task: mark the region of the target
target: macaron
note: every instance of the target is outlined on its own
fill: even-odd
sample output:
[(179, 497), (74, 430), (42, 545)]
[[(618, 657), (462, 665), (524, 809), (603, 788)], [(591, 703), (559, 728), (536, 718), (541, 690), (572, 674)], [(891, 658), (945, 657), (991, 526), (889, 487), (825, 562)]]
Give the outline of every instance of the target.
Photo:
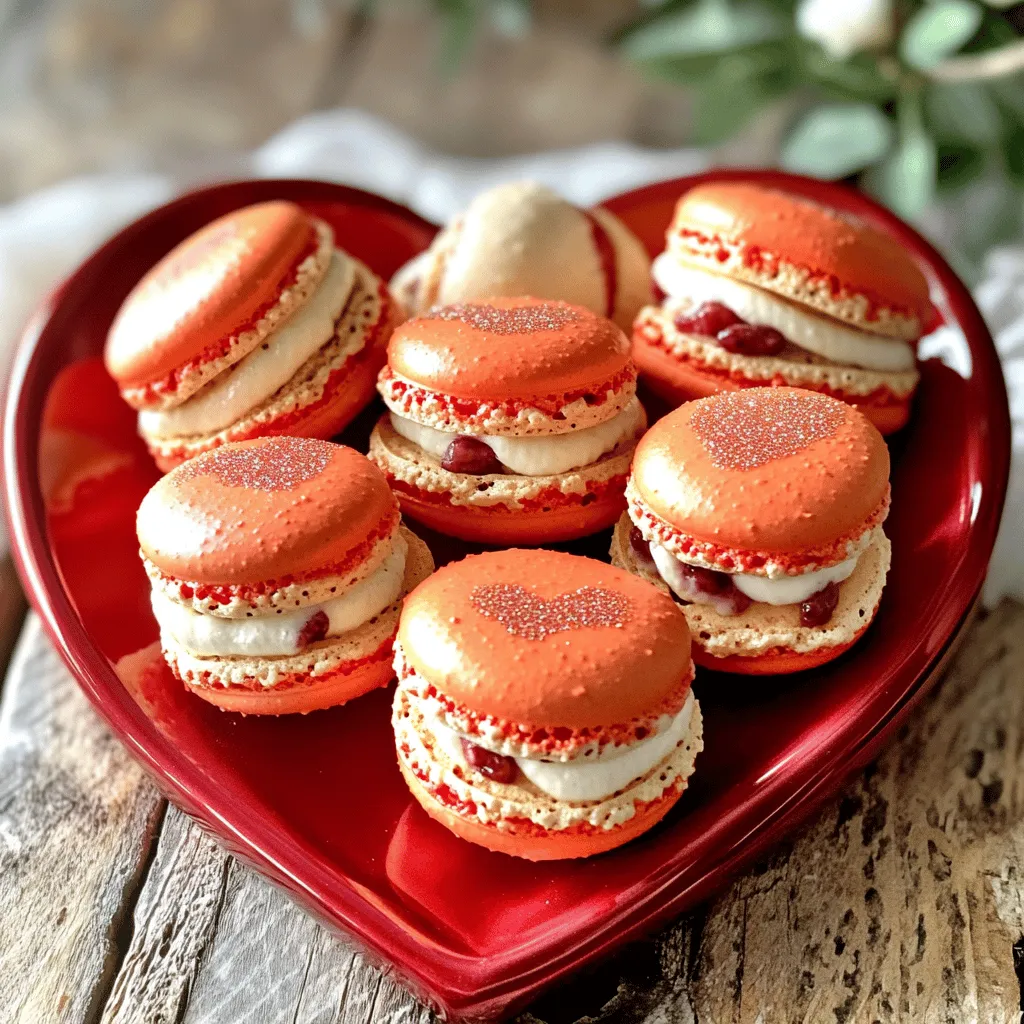
[(139, 410), (138, 429), (162, 471), (223, 443), (281, 434), (328, 438), (341, 430), (372, 398), (376, 375), (385, 360), (386, 343), (401, 315), (384, 282), (362, 263), (336, 246), (331, 226), (291, 202), (270, 201), (228, 213), (187, 238), (148, 271), (126, 298), (109, 330), (104, 359), (126, 402)]
[(666, 594), (624, 571), (594, 560), (547, 550), (513, 549), (476, 555), (444, 567), (407, 597), (394, 650), (398, 685), (392, 709), (399, 765), (412, 794), (430, 816), (462, 838), (495, 851), (533, 860), (587, 857), (617, 847), (653, 827), (681, 797), (702, 746), (702, 713), (691, 691), (693, 668), (686, 620)]
[(642, 243), (617, 217), (601, 207), (581, 210), (548, 188), (534, 182), (516, 182), (497, 186), (477, 196), (466, 209), (442, 230), (430, 248), (401, 268), (392, 281), (392, 289), (412, 317), (436, 305), (506, 296), (528, 295), (574, 303), (611, 319), (628, 331), (638, 311), (651, 298), (650, 262)]
[(882, 529), (890, 503), (888, 450), (878, 430), (855, 408), (819, 393), (780, 387), (728, 392), (686, 404), (657, 422), (638, 446), (627, 491), (628, 511), (616, 526), (611, 549), (612, 561), (672, 594), (681, 605), (694, 641), (694, 658), (698, 665), (745, 674), (783, 674), (827, 663), (851, 647), (866, 630), (877, 612), (890, 562), (890, 544)]
[(392, 336), (378, 388), (388, 409), (370, 436), (369, 456), (382, 469), (408, 516), (451, 536), (490, 543), (544, 543), (583, 536), (613, 525), (625, 505), (624, 492), (632, 450), (646, 426), (646, 415), (635, 394), (636, 376), (625, 335), (614, 323), (580, 306), (531, 298), (497, 298), (485, 303), (465, 303), (439, 307), (402, 325)]
[(222, 445), (175, 468), (152, 487), (138, 509), (137, 528), (141, 556), (151, 583), (151, 602), (166, 663), (191, 692), (225, 710), (253, 714), (301, 713), (344, 703), (390, 681), (393, 643), (403, 596), (429, 575), (434, 566), (427, 546), (402, 524), (398, 506), (378, 469), (354, 450), (318, 439), (273, 437)]
[(852, 216), (779, 191), (741, 182), (700, 185), (681, 197), (667, 233), (667, 248), (653, 263), (653, 277), (666, 297), (662, 306), (644, 308), (633, 327), (634, 357), (650, 389), (675, 404), (721, 392), (770, 385), (812, 389), (858, 407), (883, 433), (891, 433), (906, 424), (919, 375), (916, 366), (916, 342), (934, 321), (927, 280), (911, 256), (893, 237)]

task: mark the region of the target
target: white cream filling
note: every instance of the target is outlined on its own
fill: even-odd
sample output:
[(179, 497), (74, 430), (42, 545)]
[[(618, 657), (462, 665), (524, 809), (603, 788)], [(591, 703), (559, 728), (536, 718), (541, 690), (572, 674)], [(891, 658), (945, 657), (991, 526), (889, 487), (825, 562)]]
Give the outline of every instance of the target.
[[(857, 567), (858, 555), (838, 564), (798, 575), (772, 578), (753, 574), (731, 573), (732, 580), (737, 589), (754, 601), (778, 606), (802, 603), (831, 582), (841, 582), (849, 577)], [(653, 540), (649, 545), (652, 558), (660, 575), (667, 585), (680, 597), (687, 601), (690, 588), (683, 574), (683, 563), (667, 549)]]
[[(478, 440), (488, 445), (502, 464), (514, 474), (526, 476), (539, 476), (560, 474), (595, 462), (622, 442), (635, 436), (642, 427), (645, 415), (640, 401), (634, 396), (622, 411), (608, 421), (570, 433), (525, 437), (473, 435)], [(457, 433), (439, 430), (390, 412), (391, 423), (398, 434), (440, 459)]]
[(335, 249), (326, 275), (308, 301), (258, 347), (180, 406), (166, 410), (142, 410), (139, 415), (139, 427), (146, 436), (159, 439), (214, 433), (229, 426), (272, 395), (333, 336), (336, 323), (353, 290), (356, 274), (354, 262), (344, 253)]
[(225, 657), (238, 656), (283, 656), (297, 653), (299, 634), (312, 616), (322, 611), (329, 619), (326, 637), (337, 636), (357, 628), (391, 605), (401, 594), (408, 545), (403, 537), (396, 535), (394, 549), (373, 573), (348, 589), (344, 595), (325, 602), (278, 614), (270, 613), (243, 619), (230, 619), (203, 614), (172, 600), (155, 588), (151, 594), (152, 610), (161, 630), (193, 656)]
[(739, 280), (681, 264), (671, 253), (665, 252), (654, 260), (652, 274), (659, 287), (672, 299), (689, 301), (695, 307), (706, 301), (720, 301), (749, 323), (773, 327), (795, 345), (840, 364), (882, 371), (899, 371), (911, 369), (915, 366), (914, 349), (909, 343), (856, 330), (812, 313), (765, 290)]
[[(593, 760), (581, 757), (568, 762), (550, 761), (521, 757), (513, 758), (522, 774), (540, 790), (555, 799), (571, 802), (592, 802), (610, 797), (649, 772), (670, 753), (685, 736), (693, 713), (694, 698), (691, 690), (681, 709), (665, 728), (638, 743), (608, 748)], [(461, 765), (469, 768), (461, 744), (462, 735), (435, 719), (431, 719), (430, 727), (449, 758)]]

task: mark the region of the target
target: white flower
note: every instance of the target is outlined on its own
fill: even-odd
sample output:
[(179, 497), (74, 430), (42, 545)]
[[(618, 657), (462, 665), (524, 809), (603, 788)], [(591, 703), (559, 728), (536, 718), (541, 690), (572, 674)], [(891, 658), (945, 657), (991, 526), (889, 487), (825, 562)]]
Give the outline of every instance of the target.
[(801, 0), (796, 16), (797, 29), (802, 35), (819, 43), (828, 54), (842, 61), (858, 51), (883, 45), (891, 40), (893, 28), (892, 0)]

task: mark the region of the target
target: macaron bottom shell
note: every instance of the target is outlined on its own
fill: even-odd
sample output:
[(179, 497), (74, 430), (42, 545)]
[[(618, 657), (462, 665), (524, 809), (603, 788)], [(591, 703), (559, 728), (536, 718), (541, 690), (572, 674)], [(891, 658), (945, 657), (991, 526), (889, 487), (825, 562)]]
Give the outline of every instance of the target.
[[(891, 550), (888, 539), (879, 532), (878, 538), (862, 553), (853, 574), (841, 584), (839, 602), (831, 620), (822, 627), (801, 627), (796, 606), (772, 606), (755, 603), (744, 613), (734, 616), (721, 615), (707, 605), (683, 604), (682, 609), (689, 625), (693, 643), (691, 656), (697, 665), (719, 671), (750, 675), (781, 675), (810, 669), (832, 661), (854, 645), (867, 630), (877, 612), (890, 562)], [(616, 525), (610, 551), (611, 563), (643, 578), (667, 592), (672, 592), (655, 568), (639, 563), (628, 541), (633, 524), (625, 514)], [(764, 644), (763, 637), (769, 630), (777, 637), (775, 642)], [(750, 642), (752, 633), (758, 642)]]
[(434, 571), (433, 558), (425, 542), (403, 526), (402, 532), (409, 547), (400, 599), (356, 629), (311, 646), (302, 652), (278, 657), (222, 658), (191, 656), (165, 635), (160, 639), (165, 660), (174, 675), (193, 693), (224, 710), (249, 714), (272, 715), (308, 712), (341, 704), (388, 683), (394, 678), (392, 654), (403, 598)]
[(445, 471), (435, 457), (398, 435), (386, 415), (377, 423), (370, 440), (369, 457), (381, 468), (400, 503), (403, 514), (443, 534), (468, 541), (503, 545), (556, 543), (584, 537), (612, 526), (625, 508), (625, 488), (633, 446), (608, 454), (591, 465), (548, 477), (505, 475), (476, 476)]
[[(303, 714), (340, 705), (388, 684), (394, 676), (391, 662), (392, 654), (392, 639), (388, 638), (374, 653), (357, 664), (343, 663), (334, 673), (318, 677), (310, 676), (298, 683), (285, 687), (273, 687), (267, 690), (254, 690), (236, 686), (213, 686), (182, 679), (186, 687), (190, 692), (225, 711), (234, 712), (244, 715), (264, 715)], [(172, 662), (172, 671), (180, 680), (181, 676)]]
[[(711, 372), (703, 372), (696, 365), (678, 358), (638, 332), (633, 336), (633, 357), (645, 386), (654, 394), (674, 407), (690, 401), (708, 397), (725, 391), (738, 391), (748, 387), (773, 386), (777, 383), (771, 380), (746, 380)], [(893, 394), (890, 401), (880, 404), (872, 402), (858, 402), (855, 396), (832, 394), (855, 407), (868, 418), (883, 435), (891, 434), (905, 426), (909, 419), (913, 394), (901, 398)], [(798, 385), (808, 390), (824, 390), (809, 382), (803, 382)]]
[(686, 788), (685, 781), (657, 800), (637, 807), (636, 812), (627, 822), (608, 830), (547, 830), (528, 823), (530, 827), (518, 829), (514, 826), (505, 829), (464, 816), (441, 803), (431, 794), (416, 775), (400, 759), (399, 766), (412, 795), (430, 817), (460, 838), (492, 851), (532, 861), (545, 861), (583, 858), (606, 852), (624, 845), (652, 828), (664, 818), (681, 797)]

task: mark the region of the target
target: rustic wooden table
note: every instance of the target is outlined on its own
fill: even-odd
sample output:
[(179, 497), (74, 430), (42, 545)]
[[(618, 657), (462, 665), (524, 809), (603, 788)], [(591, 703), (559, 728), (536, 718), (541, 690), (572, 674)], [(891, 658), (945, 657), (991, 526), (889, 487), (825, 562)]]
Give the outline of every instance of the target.
[[(1024, 607), (1007, 602), (975, 623), (943, 683), (924, 701), (892, 746), (769, 860), (735, 881), (715, 902), (545, 998), (521, 1020), (723, 1024), (1020, 1021), (1024, 966)], [(597, 45), (606, 31), (640, 6), (638, 0), (539, 0), (537, 29), (527, 42), (511, 42), (487, 31), (454, 81), (436, 71), (433, 32), (414, 7), (369, 20), (353, 5), (304, 0), (173, 0), (113, 6), (100, 0), (0, 0), (0, 202), (73, 172), (126, 166), (181, 170), (258, 142), (306, 109), (344, 103), (371, 109), (443, 149), (480, 156), (616, 137), (657, 145), (685, 142), (688, 104), (683, 93), (642, 79)], [(213, 1024), (427, 1020), (431, 1015), (396, 984), (225, 852), (162, 798), (92, 711), (30, 614), (21, 631), (23, 603), (9, 561), (0, 561), (0, 664), (22, 630), (0, 703), (0, 1023), (96, 1022)], [(771, 119), (726, 155), (739, 160), (756, 153), (774, 129)]]

